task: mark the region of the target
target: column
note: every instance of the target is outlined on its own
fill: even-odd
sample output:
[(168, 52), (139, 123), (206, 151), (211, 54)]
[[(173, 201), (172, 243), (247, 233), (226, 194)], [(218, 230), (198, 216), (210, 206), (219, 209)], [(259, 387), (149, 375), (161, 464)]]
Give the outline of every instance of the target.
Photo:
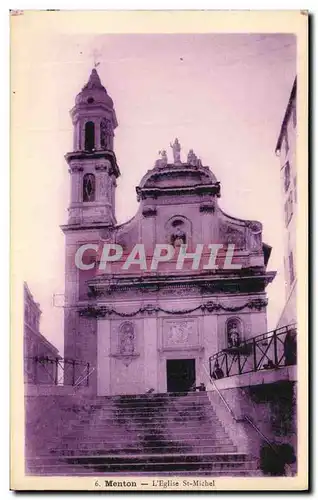
[(220, 350), (218, 343), (218, 326), (217, 315), (214, 313), (206, 313), (202, 318), (202, 337), (204, 348), (204, 356), (202, 361), (205, 367), (209, 371), (209, 357), (216, 353)]
[(75, 165), (70, 167), (72, 168), (70, 169), (71, 173), (71, 206), (73, 203), (77, 203), (81, 202), (81, 194), (82, 178), (82, 174), (83, 168), (79, 166)]
[(111, 384), (110, 361), (111, 361), (110, 352), (111, 347), (110, 344), (110, 321), (107, 319), (98, 319), (97, 324), (97, 394), (102, 396), (103, 395), (111, 395)]
[(144, 374), (145, 386), (146, 390), (153, 388), (157, 392), (159, 391), (158, 380), (158, 360), (157, 339), (158, 332), (157, 331), (157, 318), (154, 316), (148, 316), (144, 318)]

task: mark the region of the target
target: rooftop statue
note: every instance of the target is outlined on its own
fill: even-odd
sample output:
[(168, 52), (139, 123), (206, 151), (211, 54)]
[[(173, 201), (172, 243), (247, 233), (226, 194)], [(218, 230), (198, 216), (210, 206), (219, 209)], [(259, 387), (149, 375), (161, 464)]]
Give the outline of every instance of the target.
[(160, 166), (164, 167), (165, 166), (167, 165), (168, 161), (167, 154), (166, 150), (163, 150), (159, 151), (159, 153), (161, 157), (160, 162)]
[(166, 150), (161, 150), (157, 153), (160, 155), (160, 158), (156, 160), (155, 165), (155, 167), (166, 167), (168, 162), (167, 154)]
[(187, 163), (193, 166), (196, 166), (197, 164), (197, 157), (194, 152), (193, 149), (190, 149), (187, 158)]
[(176, 138), (173, 144), (170, 143), (170, 147), (172, 148), (173, 152), (174, 164), (179, 164), (181, 163), (180, 156), (181, 147), (179, 142), (177, 138)]

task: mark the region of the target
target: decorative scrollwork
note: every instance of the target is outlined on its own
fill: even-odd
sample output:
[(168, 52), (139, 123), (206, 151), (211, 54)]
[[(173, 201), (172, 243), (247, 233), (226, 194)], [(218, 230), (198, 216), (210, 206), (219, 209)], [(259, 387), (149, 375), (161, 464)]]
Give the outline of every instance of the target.
[(191, 309), (171, 310), (165, 309), (161, 307), (150, 304), (141, 307), (137, 310), (130, 312), (121, 312), (107, 306), (92, 306), (92, 305), (78, 309), (80, 316), (103, 318), (107, 316), (114, 315), (121, 317), (133, 317), (137, 315), (146, 313), (150, 315), (159, 312), (161, 312), (172, 315), (178, 315), (189, 314), (199, 310), (210, 313), (218, 311), (237, 312), (242, 310), (247, 307), (250, 309), (254, 309), (261, 311), (262, 308), (267, 306), (267, 300), (256, 298), (242, 305), (236, 306), (226, 306), (217, 302), (209, 301)]

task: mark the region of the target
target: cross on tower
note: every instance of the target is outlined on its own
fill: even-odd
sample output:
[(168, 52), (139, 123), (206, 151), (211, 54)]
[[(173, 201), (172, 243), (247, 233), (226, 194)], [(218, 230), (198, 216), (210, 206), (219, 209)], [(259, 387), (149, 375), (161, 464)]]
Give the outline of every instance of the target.
[(97, 68), (100, 64), (100, 60), (99, 60), (102, 55), (102, 51), (98, 50), (95, 48), (92, 52), (93, 61), (94, 65), (94, 68)]

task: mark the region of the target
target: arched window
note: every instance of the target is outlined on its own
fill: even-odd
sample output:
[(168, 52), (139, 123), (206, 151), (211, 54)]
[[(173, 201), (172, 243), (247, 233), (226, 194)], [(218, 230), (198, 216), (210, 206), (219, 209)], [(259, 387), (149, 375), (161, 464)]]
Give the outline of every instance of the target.
[(91, 151), (94, 149), (95, 145), (95, 127), (94, 123), (90, 121), (91, 122), (86, 122), (85, 127), (85, 150), (87, 151)]
[(110, 127), (110, 121), (105, 118), (103, 118), (100, 124), (100, 140), (101, 148), (104, 149), (108, 149), (109, 147)]
[(240, 345), (242, 338), (242, 325), (240, 320), (236, 318), (232, 318), (227, 321), (226, 328), (227, 341), (228, 347), (237, 347)]
[(83, 201), (86, 202), (90, 202), (95, 200), (95, 178), (94, 174), (90, 173), (84, 175), (83, 180)]

